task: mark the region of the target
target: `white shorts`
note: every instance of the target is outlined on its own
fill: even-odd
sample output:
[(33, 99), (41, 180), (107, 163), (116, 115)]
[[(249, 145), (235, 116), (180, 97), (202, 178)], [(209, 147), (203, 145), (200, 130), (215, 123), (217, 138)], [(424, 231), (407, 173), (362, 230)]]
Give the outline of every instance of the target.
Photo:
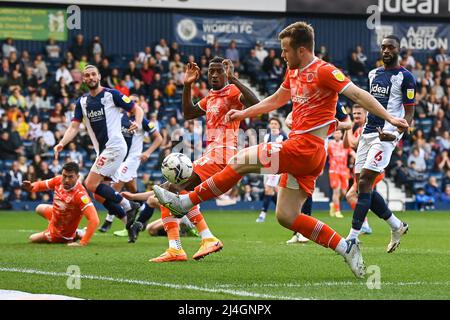
[(126, 183), (133, 180), (133, 179), (137, 178), (137, 172), (141, 162), (139, 158), (133, 157), (128, 156), (126, 160), (121, 164), (119, 168), (116, 172), (113, 177), (113, 181), (116, 182), (124, 182)]
[(280, 175), (274, 174), (265, 174), (264, 177), (264, 185), (271, 187), (277, 187), (280, 179)]
[(355, 166), (355, 173), (360, 173), (363, 168), (366, 169), (377, 172), (383, 172), (388, 165), (390, 161), (393, 152), (396, 146), (397, 141), (379, 141), (378, 133), (362, 134), (358, 145)]
[(105, 148), (101, 153), (96, 159), (91, 169), (92, 172), (99, 174), (103, 176), (112, 178), (122, 163), (127, 151), (126, 148)]

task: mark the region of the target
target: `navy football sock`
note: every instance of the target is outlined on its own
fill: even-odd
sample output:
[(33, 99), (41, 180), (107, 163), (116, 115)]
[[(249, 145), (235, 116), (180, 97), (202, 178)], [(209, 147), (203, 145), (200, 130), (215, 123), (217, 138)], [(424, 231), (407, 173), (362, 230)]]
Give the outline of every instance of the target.
[(104, 207), (108, 210), (109, 214), (117, 216), (120, 219), (122, 219), (126, 214), (123, 208), (117, 203), (106, 201), (103, 204)]
[(392, 216), (392, 212), (391, 212), (382, 196), (376, 191), (372, 191), (372, 199), (370, 208), (372, 212), (373, 212), (379, 217), (382, 219), (386, 220), (390, 218)]
[(104, 202), (108, 201), (116, 203), (120, 203), (123, 199), (123, 197), (111, 187), (105, 184), (101, 183), (100, 183), (94, 192), (98, 195), (102, 197), (107, 201)]
[(147, 203), (144, 204), (144, 208), (141, 212), (140, 210), (139, 216), (136, 220), (140, 222), (144, 225), (148, 224), (147, 223), (151, 218), (154, 212), (154, 208), (150, 207)]
[(270, 204), (271, 198), (273, 196), (265, 195), (264, 196), (263, 201), (263, 205), (261, 211), (263, 212), (267, 212)]
[(360, 193), (358, 196), (358, 200), (353, 214), (352, 227), (352, 228), (356, 230), (360, 230), (365, 219), (367, 215), (369, 209), (371, 205), (371, 200), (372, 192), (368, 193)]

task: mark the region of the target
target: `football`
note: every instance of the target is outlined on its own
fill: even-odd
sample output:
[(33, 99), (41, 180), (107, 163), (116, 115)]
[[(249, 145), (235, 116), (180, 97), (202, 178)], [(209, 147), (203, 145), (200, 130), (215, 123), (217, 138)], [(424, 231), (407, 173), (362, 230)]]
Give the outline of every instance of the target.
[(175, 184), (179, 184), (184, 182), (188, 180), (192, 174), (193, 170), (193, 165), (190, 159), (185, 155), (181, 153), (172, 153), (165, 158), (162, 163), (161, 169), (162, 173), (166, 180), (167, 180), (171, 183)]

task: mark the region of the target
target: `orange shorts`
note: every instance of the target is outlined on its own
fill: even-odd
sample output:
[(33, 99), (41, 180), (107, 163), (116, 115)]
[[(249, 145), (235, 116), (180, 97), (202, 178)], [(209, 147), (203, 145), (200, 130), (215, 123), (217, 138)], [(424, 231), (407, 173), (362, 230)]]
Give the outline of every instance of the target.
[(214, 148), (206, 152), (203, 156), (193, 162), (193, 171), (200, 177), (201, 181), (204, 181), (215, 174), (223, 170), (223, 169), (228, 163), (232, 157), (236, 155), (237, 151), (236, 149), (226, 148), (227, 147), (220, 148)]
[(349, 185), (349, 174), (347, 173), (336, 173), (332, 172), (334, 173), (329, 173), (329, 175), (330, 187), (333, 189), (340, 188), (340, 189), (345, 191), (348, 189)]
[[(384, 179), (385, 175), (385, 173), (383, 172), (379, 174), (376, 178), (373, 184), (372, 189), (375, 188), (375, 187), (378, 183)], [(356, 178), (354, 178), (353, 186), (354, 186), (357, 191), (357, 189)]]
[(326, 159), (326, 151), (324, 145), (324, 140), (311, 134), (306, 133), (304, 134), (295, 135), (280, 143), (273, 142), (258, 144), (258, 157), (264, 168), (263, 173), (281, 173), (279, 186), (292, 189), (303, 189), (310, 197), (314, 191), (316, 179), (321, 175)]

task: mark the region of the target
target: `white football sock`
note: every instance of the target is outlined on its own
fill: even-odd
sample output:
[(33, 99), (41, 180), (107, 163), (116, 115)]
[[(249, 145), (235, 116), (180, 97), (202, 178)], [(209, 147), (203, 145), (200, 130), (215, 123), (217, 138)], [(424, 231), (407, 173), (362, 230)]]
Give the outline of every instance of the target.
[(182, 249), (181, 242), (180, 240), (169, 240), (169, 247), (175, 249), (180, 250)]
[(392, 213), (391, 217), (386, 220), (386, 221), (390, 226), (392, 230), (396, 230), (400, 228), (402, 226), (402, 222), (393, 214)]
[(105, 220), (112, 223), (115, 217), (114, 215), (107, 214), (106, 219)]
[(347, 236), (347, 240), (350, 239), (357, 239), (360, 233), (360, 230), (358, 230), (351, 228), (349, 235)]
[(200, 232), (199, 233), (202, 239), (209, 238), (214, 238), (214, 236), (211, 232), (209, 228), (206, 229)]
[(188, 194), (179, 195), (181, 204), (185, 209), (189, 209), (193, 207), (194, 206), (191, 200), (190, 199)]
[(131, 205), (128, 199), (124, 198), (123, 198), (121, 202), (120, 203), (120, 204), (125, 211), (127, 211), (131, 210)]
[(340, 253), (338, 254), (344, 255), (347, 249), (348, 249), (348, 245), (344, 238), (342, 238), (338, 244), (335, 249), (335, 252)]

